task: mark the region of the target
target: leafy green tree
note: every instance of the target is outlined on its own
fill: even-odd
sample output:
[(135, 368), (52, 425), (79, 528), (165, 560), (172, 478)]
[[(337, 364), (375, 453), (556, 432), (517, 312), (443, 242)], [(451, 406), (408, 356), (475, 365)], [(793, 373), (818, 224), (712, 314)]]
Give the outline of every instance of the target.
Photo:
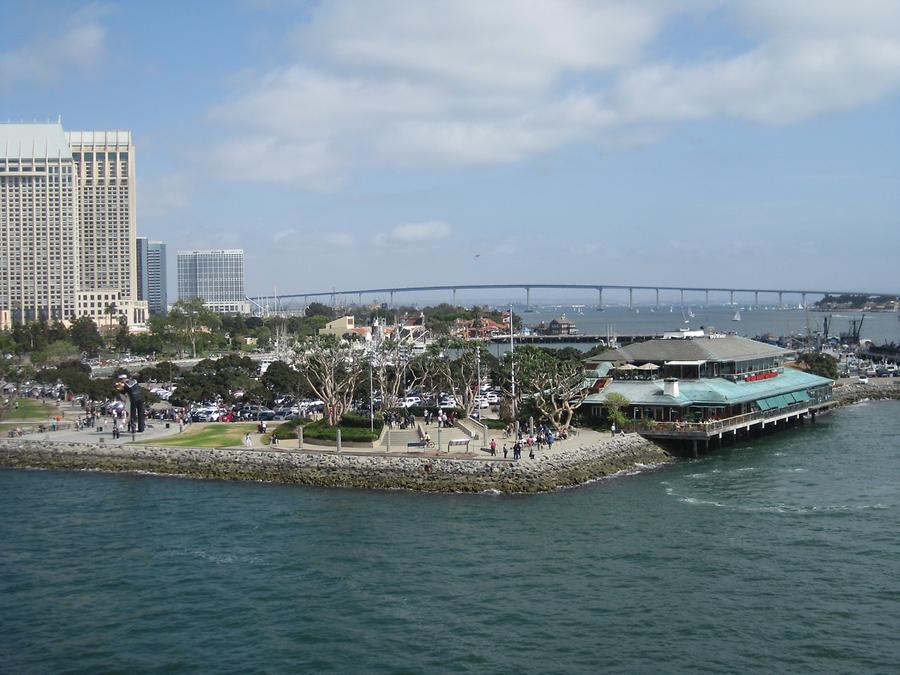
[(183, 343), (190, 344), (193, 358), (196, 358), (198, 337), (202, 331), (213, 331), (221, 328), (221, 319), (216, 313), (206, 308), (202, 299), (195, 298), (188, 300), (178, 300), (168, 315), (169, 322), (175, 329), (177, 335), (182, 338)]
[(67, 340), (62, 340), (49, 344), (46, 349), (38, 352), (33, 352), (31, 356), (32, 363), (36, 366), (40, 367), (45, 366), (55, 366), (66, 361), (78, 359), (80, 352), (77, 346), (73, 343)]
[(261, 382), (269, 394), (269, 400), (273, 399), (279, 395), (290, 395), (298, 398), (303, 390), (302, 380), (300, 374), (286, 363), (282, 361), (275, 361), (270, 363), (265, 372), (261, 378)]
[(328, 306), (318, 302), (312, 302), (307, 307), (304, 313), (306, 317), (321, 316), (326, 317), (329, 321), (335, 318), (334, 315), (334, 310)]
[(628, 421), (623, 411), (630, 403), (629, 398), (618, 392), (611, 392), (606, 395), (604, 406), (607, 416), (610, 422), (615, 424), (619, 428), (623, 428)]
[(118, 352), (122, 353), (131, 351), (132, 343), (131, 336), (129, 330), (128, 325), (123, 323), (116, 330), (113, 342), (114, 347)]
[(95, 323), (90, 317), (83, 316), (74, 320), (71, 325), (69, 330), (70, 338), (79, 349), (90, 357), (96, 357), (100, 349), (104, 346), (104, 342)]
[(804, 365), (809, 372), (829, 379), (836, 380), (839, 376), (838, 363), (837, 359), (830, 355), (808, 352), (800, 355), (798, 361)]
[(272, 337), (272, 332), (270, 328), (266, 326), (261, 326), (255, 330), (255, 336), (257, 340), (257, 346), (261, 349), (266, 349), (270, 346)]

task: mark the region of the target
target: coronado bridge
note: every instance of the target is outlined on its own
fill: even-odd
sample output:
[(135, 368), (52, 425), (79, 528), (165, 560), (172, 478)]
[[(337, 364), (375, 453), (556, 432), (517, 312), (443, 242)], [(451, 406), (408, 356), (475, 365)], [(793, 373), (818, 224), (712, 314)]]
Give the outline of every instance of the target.
[(777, 299), (778, 305), (783, 305), (785, 296), (796, 298), (805, 308), (808, 296), (842, 295), (846, 294), (895, 296), (899, 294), (856, 290), (827, 289), (751, 288), (647, 285), (598, 284), (527, 283), (509, 283), (505, 284), (470, 284), (392, 287), (338, 290), (280, 294), (269, 296), (255, 296), (246, 298), (259, 310), (286, 311), (305, 308), (312, 300), (329, 299), (332, 305), (350, 299), (362, 304), (364, 298), (389, 298), (388, 306), (393, 307), (397, 295), (416, 293), (446, 292), (450, 294), (449, 300), (455, 305), (459, 291), (512, 290), (521, 290), (526, 310), (531, 308), (531, 290), (567, 290), (590, 291), (596, 293), (598, 310), (604, 307), (604, 291), (616, 291), (627, 292), (628, 307), (634, 307), (635, 291), (647, 295), (659, 305), (661, 292), (677, 294), (683, 307), (686, 299), (695, 303), (702, 299), (708, 305), (711, 293), (728, 294), (730, 304), (734, 305), (736, 296), (748, 303), (751, 296), (754, 306), (759, 306), (760, 296)]

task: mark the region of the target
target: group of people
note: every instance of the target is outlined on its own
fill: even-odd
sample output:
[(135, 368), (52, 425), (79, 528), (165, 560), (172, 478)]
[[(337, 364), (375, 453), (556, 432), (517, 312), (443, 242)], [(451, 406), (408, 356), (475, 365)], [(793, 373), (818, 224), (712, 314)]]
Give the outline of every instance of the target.
[(441, 409), (437, 409), (433, 414), (431, 410), (427, 409), (423, 413), (424, 419), (426, 424), (430, 424), (433, 420), (439, 428), (449, 428), (453, 427), (457, 417), (454, 411), (447, 412)]
[(406, 429), (415, 426), (415, 418), (412, 414), (393, 411), (385, 411), (383, 414), (384, 424), (390, 429), (400, 428), (401, 429)]

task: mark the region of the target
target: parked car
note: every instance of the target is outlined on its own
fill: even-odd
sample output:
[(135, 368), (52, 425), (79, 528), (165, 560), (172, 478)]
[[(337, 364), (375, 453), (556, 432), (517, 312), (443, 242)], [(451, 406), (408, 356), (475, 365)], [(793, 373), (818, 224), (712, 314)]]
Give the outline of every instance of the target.
[(400, 400), (400, 406), (407, 408), (413, 407), (421, 404), (421, 398), (418, 396), (408, 396)]
[(861, 384), (867, 384), (869, 383), (869, 379), (867, 375), (863, 374), (860, 374), (858, 378), (858, 383)]

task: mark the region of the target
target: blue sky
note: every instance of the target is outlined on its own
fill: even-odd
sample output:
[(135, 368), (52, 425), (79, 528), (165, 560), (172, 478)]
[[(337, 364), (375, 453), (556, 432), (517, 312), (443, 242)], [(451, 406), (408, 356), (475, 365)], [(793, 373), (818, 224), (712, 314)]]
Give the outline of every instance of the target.
[(167, 241), (172, 259), (179, 248), (242, 247), (246, 253), (248, 293), (264, 293), (366, 286), (509, 282), (835, 287), (897, 290), (900, 226), (900, 4), (892, 0), (719, 2), (711, 0), (601, 2), (496, 0), (414, 3), (385, 0), (318, 2), (256, 1), (120, 3), (26, 2), (0, 4), (0, 112), (10, 120), (62, 119), (66, 129), (131, 128), (137, 149), (139, 234)]

